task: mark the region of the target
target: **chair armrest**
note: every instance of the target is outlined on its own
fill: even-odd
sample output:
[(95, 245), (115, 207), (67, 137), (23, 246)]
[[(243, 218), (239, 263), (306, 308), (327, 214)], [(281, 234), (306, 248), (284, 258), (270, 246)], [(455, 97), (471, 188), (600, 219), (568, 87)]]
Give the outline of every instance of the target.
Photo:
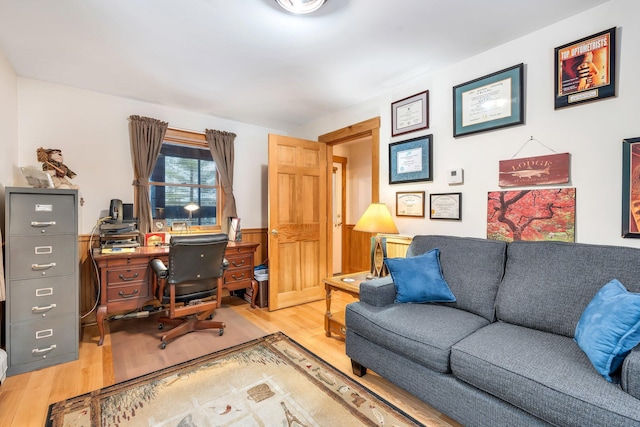
[(639, 400), (640, 398), (640, 346), (636, 346), (626, 357), (623, 363), (621, 373), (621, 386), (623, 390)]
[(160, 259), (155, 258), (150, 261), (150, 266), (158, 278), (162, 279), (166, 279), (168, 276), (168, 269), (165, 265)]
[(372, 279), (362, 282), (360, 286), (360, 292), (359, 297), (361, 301), (373, 306), (379, 307), (383, 307), (394, 303), (396, 296), (396, 288), (390, 275), (385, 277)]
[(229, 261), (225, 258), (223, 258), (223, 261), (222, 266), (223, 270), (226, 270), (229, 266)]

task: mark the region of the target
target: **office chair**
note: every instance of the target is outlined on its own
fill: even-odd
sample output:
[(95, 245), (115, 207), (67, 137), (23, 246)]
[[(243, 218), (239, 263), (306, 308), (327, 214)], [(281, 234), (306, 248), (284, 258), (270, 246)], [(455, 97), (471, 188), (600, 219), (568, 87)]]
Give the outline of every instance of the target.
[(224, 257), (229, 238), (226, 234), (171, 236), (168, 267), (159, 259), (150, 260), (150, 266), (155, 275), (154, 285), (156, 298), (164, 305), (168, 305), (168, 316), (158, 318), (159, 329), (163, 329), (165, 324), (177, 325), (161, 337), (161, 348), (165, 349), (168, 341), (184, 334), (203, 329), (219, 329), (219, 336), (224, 333), (225, 323), (208, 320), (220, 303), (224, 272), (228, 264)]

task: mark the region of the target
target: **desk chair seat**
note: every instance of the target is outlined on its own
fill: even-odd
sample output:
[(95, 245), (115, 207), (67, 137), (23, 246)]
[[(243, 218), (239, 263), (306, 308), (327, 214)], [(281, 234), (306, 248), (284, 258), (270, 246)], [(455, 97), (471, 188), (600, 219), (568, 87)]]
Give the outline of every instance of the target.
[(222, 335), (226, 326), (223, 322), (208, 320), (221, 302), (224, 271), (228, 264), (224, 258), (228, 240), (227, 234), (172, 236), (169, 249), (169, 261), (167, 266), (159, 259), (151, 260), (150, 265), (155, 277), (154, 284), (155, 296), (163, 305), (168, 306), (168, 315), (158, 318), (160, 330), (166, 324), (177, 325), (161, 337), (161, 349), (166, 348), (167, 342), (177, 337), (196, 330), (207, 329), (219, 329), (219, 335)]

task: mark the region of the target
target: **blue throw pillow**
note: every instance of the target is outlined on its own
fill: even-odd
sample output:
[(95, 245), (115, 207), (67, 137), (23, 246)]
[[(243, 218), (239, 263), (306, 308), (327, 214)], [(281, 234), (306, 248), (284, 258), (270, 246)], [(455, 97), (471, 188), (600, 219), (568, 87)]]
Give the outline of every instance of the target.
[(440, 252), (437, 248), (418, 256), (403, 258), (389, 258), (384, 261), (393, 279), (396, 289), (396, 303), (415, 303), (438, 302), (455, 302), (456, 299), (443, 277), (439, 259)]
[(632, 348), (640, 343), (640, 294), (629, 292), (618, 280), (614, 279), (603, 287), (599, 291), (585, 309), (577, 325), (574, 338), (578, 345), (586, 354), (598, 372), (609, 382), (614, 382), (611, 376), (620, 366)]

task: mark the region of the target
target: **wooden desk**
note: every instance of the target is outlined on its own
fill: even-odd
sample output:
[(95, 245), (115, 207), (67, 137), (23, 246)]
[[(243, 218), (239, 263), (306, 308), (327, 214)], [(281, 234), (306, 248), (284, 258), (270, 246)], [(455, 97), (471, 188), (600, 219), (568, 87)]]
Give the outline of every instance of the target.
[(356, 298), (359, 297), (359, 293), (360, 283), (366, 279), (368, 271), (329, 277), (324, 279), (326, 298), (326, 310), (324, 324), (326, 336), (330, 337), (332, 332), (338, 335), (344, 339), (346, 334), (346, 329), (344, 323), (344, 312), (331, 313), (331, 297), (332, 291), (340, 291), (345, 292)]
[[(158, 258), (167, 264), (169, 247), (139, 247), (133, 252), (127, 252), (102, 254), (99, 249), (95, 249), (93, 255), (99, 270), (101, 287), (100, 294), (100, 304), (97, 310), (97, 323), (100, 335), (98, 345), (102, 345), (104, 338), (104, 321), (109, 313), (128, 311), (133, 311), (151, 304), (156, 299), (152, 291), (152, 275), (149, 263), (151, 259)], [(239, 242), (229, 242), (225, 255), (230, 264), (224, 274), (224, 287), (230, 291), (251, 287), (254, 292), (250, 307), (255, 308), (255, 300), (258, 290), (258, 284), (254, 277), (254, 253), (259, 243)]]

